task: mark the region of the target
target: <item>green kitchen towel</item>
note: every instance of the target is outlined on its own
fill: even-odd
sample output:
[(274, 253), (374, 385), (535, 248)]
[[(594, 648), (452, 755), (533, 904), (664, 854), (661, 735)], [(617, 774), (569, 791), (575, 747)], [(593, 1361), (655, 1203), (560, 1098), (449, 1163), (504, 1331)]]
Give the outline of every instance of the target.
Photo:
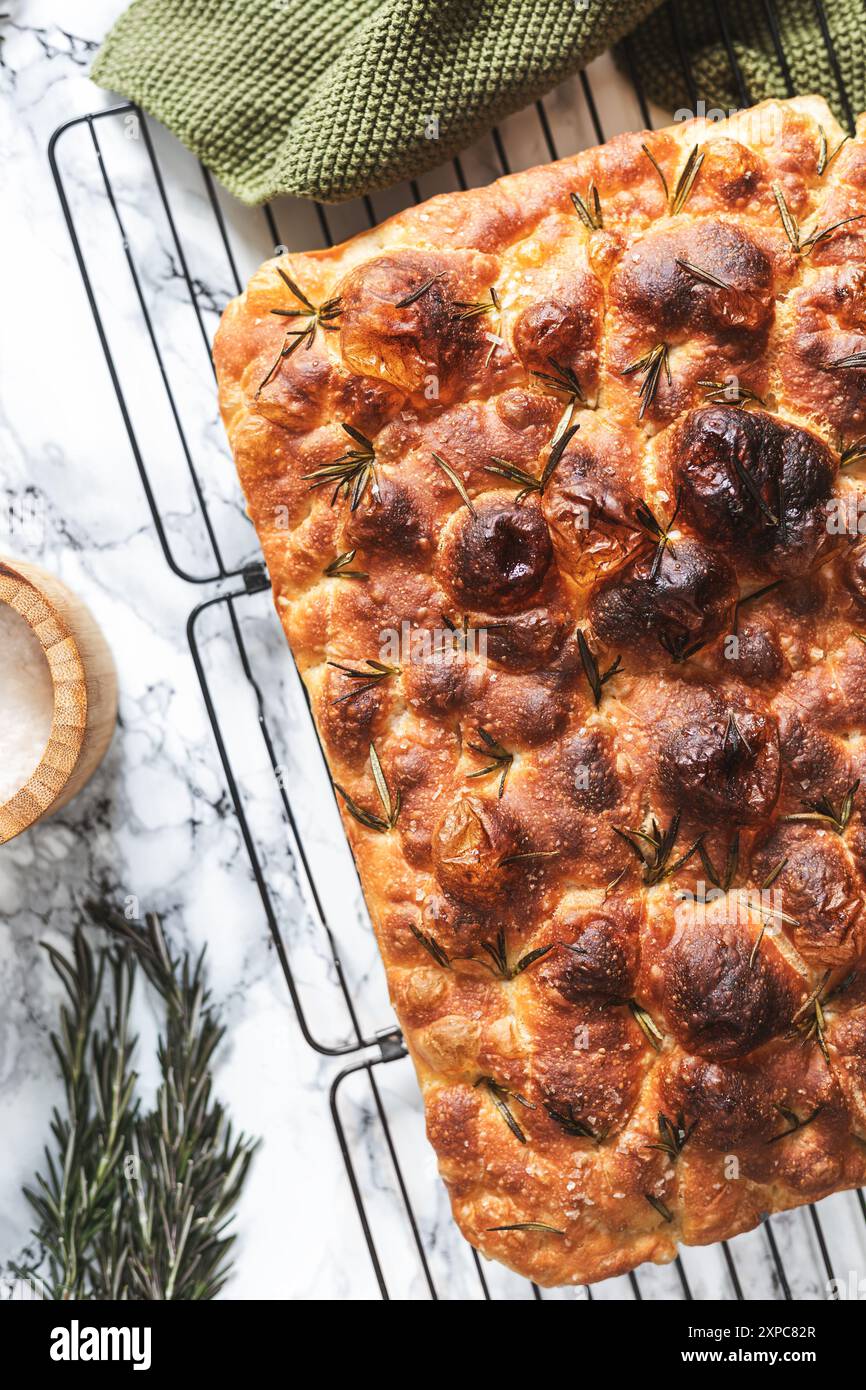
[[(631, 50), (648, 93), (670, 109), (688, 107), (692, 99), (725, 109), (743, 102), (732, 77), (725, 42), (731, 42), (743, 67), (750, 99), (787, 93), (762, 0), (675, 0), (675, 7), (657, 0), (135, 0), (108, 36), (93, 66), (93, 80), (141, 104), (192, 149), (231, 192), (250, 204), (286, 193), (335, 202), (387, 186), (444, 162), (500, 119), (533, 101), (636, 27)], [(815, 0), (775, 0), (785, 50), (797, 91), (822, 91), (844, 115), (822, 39)], [(823, 0), (854, 109), (864, 104), (865, 0)], [(679, 43), (692, 55), (695, 84), (690, 93), (676, 56)]]

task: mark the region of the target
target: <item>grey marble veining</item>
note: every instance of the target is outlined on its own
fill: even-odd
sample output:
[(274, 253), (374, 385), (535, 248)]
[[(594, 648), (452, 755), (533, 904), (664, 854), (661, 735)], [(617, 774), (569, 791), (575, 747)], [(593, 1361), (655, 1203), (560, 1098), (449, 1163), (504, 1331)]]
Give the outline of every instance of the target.
[[(40, 943), (66, 941), (79, 904), (94, 892), (161, 912), (175, 944), (208, 949), (210, 981), (229, 1025), (215, 1080), (238, 1125), (264, 1138), (238, 1218), (237, 1272), (228, 1296), (269, 1299), (365, 1299), (379, 1296), (329, 1114), (329, 1088), (342, 1064), (307, 1045), (290, 1002), (204, 708), (185, 633), (188, 613), (221, 586), (191, 584), (172, 572), (158, 542), (79, 276), (47, 163), (47, 142), (58, 125), (119, 104), (86, 79), (91, 56), (124, 0), (10, 0), (11, 18), (0, 21), (0, 114), (7, 216), (1, 220), (4, 316), (0, 369), (0, 552), (24, 555), (54, 570), (93, 607), (116, 656), (121, 686), (120, 726), (103, 769), (71, 805), (0, 852), (0, 1269), (27, 1245), (30, 1216), (19, 1190), (38, 1164), (58, 1086), (49, 1041), (59, 992)], [(189, 461), (196, 468), (225, 570), (233, 571), (258, 556), (218, 421), (208, 347), (222, 305), (274, 244), (265, 216), (213, 190), (227, 227), (228, 251), (219, 233), (207, 181), (193, 159), (165, 132), (126, 114), (94, 123), (117, 203), (111, 209), (87, 124), (71, 127), (56, 152), (121, 384), (165, 523), (167, 545), (179, 569), (197, 579), (216, 574), (216, 557), (190, 482)], [(241, 598), (234, 609), (275, 739), (275, 779), (225, 605), (203, 611), (194, 630), (310, 1033), (328, 1046), (352, 1039), (352, 1022), (284, 815), (285, 789), (314, 870), (364, 1037), (393, 1022), (382, 972), (305, 707), (268, 593)], [(392, 1297), (480, 1299), (479, 1265), (454, 1228), (426, 1138), (412, 1068), (406, 1060), (349, 1075), (338, 1090), (338, 1107)], [(795, 1298), (824, 1297), (826, 1278), (808, 1211), (774, 1218), (773, 1227)], [(821, 1219), (837, 1274), (864, 1267), (863, 1220), (852, 1194), (821, 1204)], [(565, 83), (545, 104), (561, 154), (593, 142), (592, 125), (577, 83)], [(731, 1243), (745, 1295), (776, 1298), (779, 1291), (764, 1230)], [(593, 67), (594, 89), (606, 135), (636, 124), (635, 104), (604, 61)], [(686, 1250), (683, 1267), (696, 1298), (732, 1296), (722, 1251)], [(322, 244), (323, 230), (312, 207), (285, 198), (273, 210), (280, 242), (298, 248)], [(503, 123), (503, 139), (513, 168), (547, 158), (540, 125), (531, 112)], [(674, 1267), (638, 1273), (644, 1298), (680, 1298), (683, 1285)], [(481, 1267), (493, 1298), (531, 1300), (528, 1284), (486, 1262)], [(363, 203), (327, 210), (335, 241), (368, 225)], [(489, 139), (462, 159), (471, 183), (501, 172)], [(146, 997), (135, 1002), (143, 1064), (152, 1049), (156, 1021)], [(372, 214), (381, 219), (409, 200), (406, 186), (372, 197)], [(145, 132), (149, 135), (168, 190), (173, 228), (157, 194)], [(422, 178), (421, 196), (454, 186), (453, 170)], [(632, 1298), (628, 1279), (595, 1287), (595, 1298)], [(426, 1270), (411, 1237), (407, 1201), (423, 1238)], [(400, 1162), (401, 1186), (382, 1132), (383, 1115)], [(139, 276), (136, 289), (122, 243), (118, 218)], [(153, 345), (159, 347), (173, 395), (167, 397)], [(549, 1297), (584, 1301), (582, 1290), (564, 1290)]]

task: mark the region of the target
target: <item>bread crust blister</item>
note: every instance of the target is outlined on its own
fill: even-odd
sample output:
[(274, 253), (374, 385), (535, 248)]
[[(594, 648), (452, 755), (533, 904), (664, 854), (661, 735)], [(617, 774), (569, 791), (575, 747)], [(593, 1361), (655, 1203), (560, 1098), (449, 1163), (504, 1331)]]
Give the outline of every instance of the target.
[(807, 97), (616, 139), (564, 161), (416, 206), (339, 247), (267, 261), (226, 311), (214, 345), (223, 418), (273, 582), (276, 605), (311, 699), (401, 1023), (423, 1090), (428, 1128), (461, 1230), (478, 1249), (543, 1285), (594, 1281), (754, 1227), (761, 1218), (866, 1180), (866, 974), (864, 967), (866, 560), (859, 527), (866, 406), (866, 125), (848, 142), (822, 98)]

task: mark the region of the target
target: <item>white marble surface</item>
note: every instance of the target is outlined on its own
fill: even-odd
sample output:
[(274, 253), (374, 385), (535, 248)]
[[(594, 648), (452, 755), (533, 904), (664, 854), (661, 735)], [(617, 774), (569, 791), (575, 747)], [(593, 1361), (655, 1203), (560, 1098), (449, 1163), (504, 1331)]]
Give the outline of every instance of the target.
[[(187, 645), (185, 623), (193, 605), (221, 591), (217, 583), (192, 584), (172, 573), (160, 548), (63, 221), (45, 150), (56, 126), (118, 103), (88, 83), (89, 60), (124, 0), (6, 0), (0, 73), (3, 199), (3, 330), (0, 346), (0, 552), (23, 554), (57, 571), (93, 608), (116, 654), (121, 684), (120, 725), (105, 767), (73, 805), (0, 851), (0, 1268), (26, 1246), (30, 1219), (19, 1190), (38, 1164), (58, 1086), (48, 1036), (55, 1019), (57, 988), (39, 943), (67, 938), (79, 900), (96, 890), (162, 913), (174, 942), (207, 947), (212, 988), (223, 1005), (229, 1033), (217, 1065), (217, 1087), (239, 1125), (264, 1138), (240, 1212), (237, 1272), (226, 1295), (246, 1299), (367, 1299), (379, 1295), (329, 1112), (329, 1087), (342, 1064), (311, 1049), (302, 1034), (268, 930)], [(253, 691), (241, 671), (224, 604), (205, 613), (195, 629), (311, 1033), (326, 1044), (350, 1038), (352, 1029), (325, 935), (316, 919), (284, 821), (280, 783), (285, 788), (308, 846), (365, 1038), (392, 1021), (376, 956), (296, 682), (267, 594), (241, 598), (235, 612), (277, 741), (275, 778), (258, 728)], [(166, 133), (148, 126), (175, 216), (176, 242), (159, 201), (142, 128), (121, 114), (95, 123), (144, 298), (227, 570), (257, 556), (217, 420), (206, 342), (236, 281), (199, 168)], [(213, 576), (214, 561), (87, 125), (78, 124), (60, 137), (56, 154), (143, 457), (158, 495), (172, 555), (190, 576)], [(376, 1068), (377, 1094), (364, 1070), (340, 1086), (340, 1109), (392, 1297), (425, 1299), (430, 1290), (405, 1217), (404, 1197), (412, 1202), (439, 1296), (478, 1299), (483, 1293), (472, 1254), (454, 1232), (423, 1131), (411, 1068), (405, 1061)], [(795, 1297), (823, 1297), (825, 1281), (808, 1212), (773, 1220)], [(274, 245), (263, 215), (218, 194), (235, 266), (243, 278)], [(851, 1195), (825, 1202), (820, 1212), (837, 1274), (863, 1267), (862, 1218)], [(575, 81), (545, 103), (561, 154), (593, 141), (587, 105)], [(778, 1297), (764, 1231), (734, 1241), (733, 1255), (747, 1296)], [(592, 73), (606, 136), (638, 123), (636, 104), (601, 62)], [(696, 1297), (731, 1297), (722, 1251), (687, 1251), (683, 1264)], [(514, 168), (546, 158), (540, 124), (531, 113), (504, 123), (505, 147)], [(312, 208), (285, 200), (274, 209), (279, 237), (294, 247), (321, 244), (322, 229)], [(682, 1285), (674, 1268), (639, 1272), (643, 1297), (681, 1298)], [(486, 140), (464, 158), (468, 178), (479, 182), (499, 173), (494, 147)], [(515, 1300), (533, 1297), (528, 1284), (485, 1265), (491, 1296)], [(327, 210), (334, 240), (365, 226), (364, 206)], [(379, 1120), (381, 1105), (401, 1159), (405, 1194), (397, 1186)], [(373, 198), (373, 215), (384, 216), (409, 198), (406, 187)], [(154, 1020), (144, 1000), (137, 1007), (144, 1059), (153, 1041)], [(601, 1298), (633, 1297), (624, 1278), (593, 1290)], [(447, 171), (421, 180), (424, 195), (454, 184)], [(191, 308), (183, 265), (188, 271), (201, 318)]]

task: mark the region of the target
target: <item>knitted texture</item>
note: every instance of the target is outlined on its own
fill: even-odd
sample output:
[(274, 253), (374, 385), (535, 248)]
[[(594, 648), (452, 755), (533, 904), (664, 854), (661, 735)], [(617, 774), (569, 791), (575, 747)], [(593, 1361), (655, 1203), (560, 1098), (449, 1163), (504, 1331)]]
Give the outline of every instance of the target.
[[(768, 18), (768, 6), (755, 0), (725, 0), (725, 4), (683, 3), (676, 7), (666, 6), (649, 17), (641, 26), (634, 43), (647, 92), (665, 108), (691, 108), (702, 98), (708, 108), (732, 109), (769, 97), (788, 97), (788, 76), (795, 94), (817, 93), (825, 97), (845, 127), (848, 115), (830, 54), (822, 33), (815, 0), (779, 0), (769, 9), (778, 15), (780, 44), (788, 72), (787, 77)], [(824, 10), (840, 73), (854, 116), (866, 108), (866, 5), (862, 0), (824, 0)], [(728, 38), (743, 76), (745, 91), (738, 87), (733, 66), (719, 26), (719, 13), (722, 9)], [(688, 54), (694, 88), (690, 92), (677, 57), (680, 50)]]
[[(787, 93), (763, 7), (754, 0), (682, 0), (675, 10), (651, 0), (524, 0), (136, 0), (112, 30), (94, 62), (93, 80), (134, 100), (168, 126), (237, 197), (252, 204), (285, 193), (337, 202), (424, 172), (464, 148), (498, 119), (524, 107), (640, 24), (633, 48), (647, 91), (669, 108), (688, 107), (699, 97), (708, 107), (741, 105), (717, 19), (723, 11), (753, 99)], [(822, 92), (833, 102), (837, 91), (812, 0), (776, 0), (796, 90)], [(843, 72), (857, 110), (864, 106), (864, 38), (866, 25), (862, 0), (824, 0)], [(678, 36), (694, 58), (694, 92), (685, 85), (675, 55)], [(680, 36), (673, 33), (671, 13), (679, 14)]]

